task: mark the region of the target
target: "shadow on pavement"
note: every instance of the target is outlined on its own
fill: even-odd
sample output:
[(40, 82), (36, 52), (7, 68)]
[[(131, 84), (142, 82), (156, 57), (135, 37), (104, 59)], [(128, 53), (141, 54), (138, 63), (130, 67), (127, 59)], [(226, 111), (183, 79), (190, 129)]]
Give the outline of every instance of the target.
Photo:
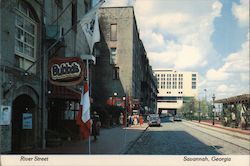
[[(100, 135), (97, 137), (97, 141), (93, 142), (93, 137), (91, 137), (91, 144), (90, 142), (91, 150), (91, 154), (122, 154), (131, 144), (134, 141), (143, 133), (147, 126), (147, 125), (142, 126), (138, 125), (139, 126), (133, 126), (126, 128), (121, 127), (117, 127), (106, 129), (105, 128), (100, 131)], [(74, 140), (70, 141), (65, 141), (61, 146), (55, 147), (48, 147), (45, 149), (37, 149), (26, 151), (11, 153), (12, 154), (66, 154), (89, 154), (89, 141), (87, 140)]]
[(142, 154), (146, 155), (150, 154), (157, 155), (211, 155), (220, 155), (220, 153), (213, 147), (205, 144), (185, 131), (148, 131), (125, 153), (128, 154)]

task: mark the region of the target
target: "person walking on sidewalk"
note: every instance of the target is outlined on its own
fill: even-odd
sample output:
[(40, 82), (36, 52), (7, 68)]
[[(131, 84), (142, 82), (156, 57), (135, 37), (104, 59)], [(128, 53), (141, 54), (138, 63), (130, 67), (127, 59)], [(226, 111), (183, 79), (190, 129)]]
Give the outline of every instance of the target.
[(100, 133), (100, 125), (99, 114), (98, 116), (96, 112), (94, 112), (94, 114), (92, 118), (93, 123), (92, 124), (92, 136), (94, 136), (94, 140), (92, 141), (97, 141), (97, 137)]
[(143, 116), (141, 115), (140, 114), (139, 119), (140, 126), (142, 126), (144, 122)]
[(134, 115), (133, 118), (133, 124), (136, 125), (138, 124), (138, 120), (136, 115)]
[(123, 125), (124, 118), (123, 113), (120, 113), (119, 121), (120, 125)]
[(130, 127), (132, 124), (132, 116), (130, 115), (128, 117), (128, 121), (130, 123), (128, 123)]

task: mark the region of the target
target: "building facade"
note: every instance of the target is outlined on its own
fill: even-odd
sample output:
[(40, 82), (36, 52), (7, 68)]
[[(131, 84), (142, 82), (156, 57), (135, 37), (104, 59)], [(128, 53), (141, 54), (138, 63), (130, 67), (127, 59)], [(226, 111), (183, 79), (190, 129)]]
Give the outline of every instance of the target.
[[(86, 0), (82, 1), (78, 0), (73, 1), (63, 0), (11, 0), (0, 2), (0, 97), (0, 117), (1, 121), (0, 126), (0, 153), (16, 153), (36, 148), (45, 147), (47, 141), (46, 132), (54, 127), (60, 127), (56, 124), (62, 124), (63, 120), (75, 120), (71, 111), (75, 111), (75, 107), (79, 101), (79, 97), (78, 86), (66, 87), (56, 87), (48, 83), (48, 61), (54, 57), (79, 57), (82, 55), (89, 55), (89, 48), (80, 26), (78, 22), (91, 7), (91, 0)], [(70, 121), (63, 121), (67, 123)], [(60, 108), (54, 106), (60, 106)]]
[[(0, 86), (1, 84), (0, 92), (1, 122), (6, 121), (0, 125), (0, 149), (1, 153), (4, 152), (18, 151), (33, 146), (38, 146), (42, 144), (42, 128), (43, 122), (41, 117), (43, 108), (41, 101), (42, 95), (42, 81), (41, 83), (42, 75), (42, 67), (41, 63), (34, 64), (37, 59), (41, 58), (42, 50), (42, 11), (41, 13), (42, 5), (42, 1), (19, 1), (11, 0), (9, 1), (1, 1), (0, 12), (0, 69)], [(8, 108), (10, 113), (11, 114), (5, 114), (3, 109)], [(26, 71), (33, 63), (34, 65), (27, 73)]]
[(158, 89), (159, 91), (157, 99), (157, 106), (158, 112), (166, 113), (170, 113), (174, 115), (178, 112), (185, 102), (189, 100), (192, 100), (192, 98), (197, 98), (198, 94), (198, 73), (196, 72), (181, 72), (171, 69), (155, 69), (154, 72), (155, 77), (156, 75)]
[(153, 75), (151, 66), (149, 64), (148, 58), (142, 42), (140, 39), (135, 17), (133, 7), (107, 7), (99, 9), (99, 14), (100, 26), (102, 37), (100, 44), (98, 46), (99, 51), (95, 66), (94, 68), (95, 72), (93, 80), (95, 80), (93, 84), (95, 87), (92, 94), (95, 102), (105, 106), (107, 100), (113, 97), (124, 98), (126, 95), (127, 99), (127, 103), (133, 104), (133, 103), (140, 103), (141, 108), (150, 108), (154, 109), (157, 91), (156, 83), (156, 79)]

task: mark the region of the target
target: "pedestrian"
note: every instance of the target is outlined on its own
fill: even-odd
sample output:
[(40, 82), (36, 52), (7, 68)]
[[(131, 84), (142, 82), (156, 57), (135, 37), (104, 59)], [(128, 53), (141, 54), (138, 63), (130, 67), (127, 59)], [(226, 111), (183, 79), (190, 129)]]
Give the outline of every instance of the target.
[(133, 124), (136, 125), (138, 124), (138, 120), (136, 115), (134, 115), (133, 120)]
[(124, 119), (123, 113), (120, 113), (119, 121), (122, 126), (123, 124), (123, 117)]
[(132, 125), (132, 116), (130, 115), (128, 116), (129, 122), (129, 126)]
[(139, 119), (140, 126), (142, 126), (144, 122), (143, 116), (141, 115), (140, 114)]
[(99, 115), (98, 116), (96, 112), (95, 111), (92, 117), (92, 123), (93, 121), (92, 126), (92, 136), (94, 136), (94, 140), (92, 141), (97, 141), (97, 135), (99, 135), (100, 128), (100, 124)]

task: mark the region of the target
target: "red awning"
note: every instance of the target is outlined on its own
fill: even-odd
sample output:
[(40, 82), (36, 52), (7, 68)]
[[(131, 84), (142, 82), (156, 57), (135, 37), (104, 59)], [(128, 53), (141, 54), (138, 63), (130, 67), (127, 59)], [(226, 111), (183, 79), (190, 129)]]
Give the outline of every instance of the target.
[(69, 87), (64, 86), (60, 86), (52, 85), (50, 83), (49, 88), (50, 94), (48, 94), (48, 97), (52, 99), (52, 98), (55, 99), (59, 99), (76, 100), (80, 100), (81, 96), (81, 93), (80, 92), (73, 89)]

